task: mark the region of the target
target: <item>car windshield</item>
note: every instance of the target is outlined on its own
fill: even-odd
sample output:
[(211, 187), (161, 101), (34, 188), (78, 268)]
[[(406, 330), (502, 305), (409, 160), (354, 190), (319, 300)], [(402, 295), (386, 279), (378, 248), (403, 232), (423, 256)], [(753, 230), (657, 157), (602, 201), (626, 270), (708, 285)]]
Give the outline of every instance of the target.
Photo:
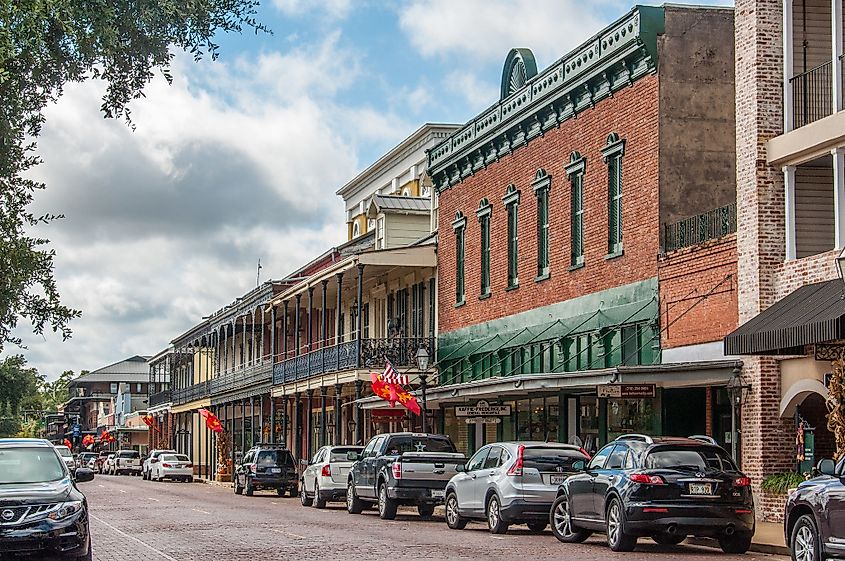
[(64, 446), (59, 446), (61, 447), (56, 447), (57, 452), (62, 456), (68, 458), (72, 458), (72, 454), (71, 452), (68, 448)]
[(277, 466), (281, 465), (290, 466), (294, 465), (293, 459), (291, 455), (288, 451), (278, 450), (263, 450), (258, 453), (255, 463), (261, 466)]
[(0, 449), (0, 484), (20, 484), (50, 482), (62, 479), (66, 474), (64, 464), (52, 449), (45, 448), (16, 448)]
[(445, 438), (437, 438), (421, 436), (398, 436), (390, 439), (388, 448), (385, 453), (389, 455), (398, 454), (409, 452), (420, 452), (451, 453), (456, 451), (451, 441)]
[(587, 461), (587, 457), (582, 453), (576, 450), (563, 449), (552, 447), (531, 447), (525, 449), (523, 453), (523, 461), (524, 468), (532, 469), (536, 469), (541, 472), (549, 472), (574, 471), (573, 467), (573, 463), (577, 461)]
[(354, 452), (360, 455), (362, 448), (360, 447), (348, 447), (346, 448), (335, 448), (331, 450), (330, 457), (330, 462), (344, 462), (348, 461), (348, 452)]
[(118, 453), (118, 457), (122, 459), (136, 459), (140, 458), (140, 456), (139, 452), (135, 451), (123, 451)]
[(714, 447), (688, 448), (670, 448), (658, 448), (649, 453), (645, 461), (645, 468), (650, 469), (675, 469), (697, 471), (717, 470), (722, 471), (736, 471), (737, 468), (726, 452)]

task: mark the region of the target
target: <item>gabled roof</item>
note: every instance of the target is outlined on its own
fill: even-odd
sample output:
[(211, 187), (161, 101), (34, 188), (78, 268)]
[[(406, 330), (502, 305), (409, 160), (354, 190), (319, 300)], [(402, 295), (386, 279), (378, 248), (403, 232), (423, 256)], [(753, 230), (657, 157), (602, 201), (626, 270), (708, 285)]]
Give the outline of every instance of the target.
[(387, 195), (375, 194), (369, 206), (367, 214), (371, 219), (380, 212), (393, 212), (405, 214), (430, 214), (431, 202), (429, 198), (425, 197), (415, 197), (392, 195)]
[(93, 371), (70, 382), (69, 387), (87, 383), (108, 382), (147, 382), (149, 378), (149, 368), (148, 364), (149, 356), (136, 355)]

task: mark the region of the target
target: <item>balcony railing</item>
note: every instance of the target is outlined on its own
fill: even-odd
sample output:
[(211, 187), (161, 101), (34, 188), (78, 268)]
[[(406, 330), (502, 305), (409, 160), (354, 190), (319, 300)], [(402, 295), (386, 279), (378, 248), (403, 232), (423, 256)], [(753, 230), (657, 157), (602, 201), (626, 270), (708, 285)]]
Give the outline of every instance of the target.
[(322, 348), (276, 363), (273, 368), (273, 384), (282, 384), (305, 379), (322, 374), (359, 368), (367, 368), (376, 371), (382, 371), (388, 359), (396, 368), (416, 366), (416, 353), (420, 347), (426, 347), (430, 356), (434, 356), (434, 338), (415, 338), (365, 339), (361, 340), (361, 350), (359, 355), (357, 340), (350, 341)]
[(272, 368), (269, 362), (261, 364), (257, 364), (225, 374), (221, 374), (207, 381), (198, 383), (184, 388), (174, 388), (171, 392), (173, 404), (181, 404), (212, 396), (262, 383), (269, 383), (272, 379)]
[[(798, 128), (831, 115), (833, 104), (832, 61), (828, 61), (789, 80), (792, 91), (793, 128)], [(838, 63), (842, 64), (841, 58)]]
[(664, 225), (664, 252), (670, 252), (685, 247), (693, 246), (706, 241), (720, 238), (736, 231), (736, 203), (731, 204), (708, 211), (704, 213), (681, 220), (674, 223)]
[(171, 390), (167, 390), (159, 392), (149, 395), (149, 407), (154, 407), (165, 404), (171, 402)]

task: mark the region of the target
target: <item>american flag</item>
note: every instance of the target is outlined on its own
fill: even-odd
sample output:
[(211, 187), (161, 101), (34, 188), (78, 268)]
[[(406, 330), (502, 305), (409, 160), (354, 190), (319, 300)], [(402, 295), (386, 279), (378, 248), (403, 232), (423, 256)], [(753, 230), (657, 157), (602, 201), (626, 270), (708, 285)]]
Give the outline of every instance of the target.
[(399, 374), (395, 369), (391, 363), (388, 360), (386, 364), (385, 370), (382, 377), (384, 381), (389, 384), (392, 383), (403, 385), (409, 385), (410, 381), (408, 374)]

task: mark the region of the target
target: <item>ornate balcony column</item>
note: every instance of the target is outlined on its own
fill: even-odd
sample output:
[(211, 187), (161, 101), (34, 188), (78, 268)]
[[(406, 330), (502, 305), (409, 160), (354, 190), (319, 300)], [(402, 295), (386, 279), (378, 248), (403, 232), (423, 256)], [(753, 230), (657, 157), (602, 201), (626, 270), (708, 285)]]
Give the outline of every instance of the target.
[(246, 450), (245, 446), (246, 442), (245, 436), (246, 434), (245, 427), (245, 410), (246, 400), (242, 398), (241, 403), (241, 451), (245, 454)]
[[(276, 327), (277, 317), (277, 309), (275, 305), (271, 308), (271, 321), (270, 336), (271, 364), (275, 363), (277, 355), (278, 350), (277, 339)], [(263, 333), (262, 335), (262, 342), (263, 340)]]
[[(355, 445), (363, 444), (364, 433), (363, 432), (364, 415), (360, 404), (356, 403), (355, 408), (356, 427), (355, 428)], [(361, 399), (362, 395), (364, 382), (360, 379), (355, 381), (355, 397), (356, 401)]]
[(321, 348), (324, 348), (327, 344), (327, 292), (328, 278), (321, 281), (322, 288), (321, 297)]
[(357, 291), (356, 314), (356, 347), (358, 360), (360, 360), (361, 354), (362, 331), (363, 321), (362, 315), (363, 281), (364, 265), (360, 263), (357, 266)]
[(295, 455), (298, 460), (302, 458), (302, 396), (301, 392), (296, 392), (295, 397), (294, 406), (295, 410), (294, 415), (294, 424), (295, 428), (292, 435), (294, 441)]
[(307, 396), (306, 405), (306, 421), (305, 450), (307, 455), (306, 459), (310, 459), (312, 454), (313, 417), (312, 413), (313, 409), (313, 399), (314, 389), (309, 389), (305, 391)]
[(272, 391), (269, 398), (270, 416), (270, 438), (269, 442), (272, 444), (275, 443), (276, 413), (276, 408), (275, 397), (272, 396)]
[(309, 285), (308, 290), (308, 312), (307, 319), (308, 317), (307, 334), (307, 347), (309, 352), (313, 350), (313, 299), (314, 287)]
[(321, 403), (321, 413), (320, 436), (320, 446), (325, 446), (327, 443), (327, 398), (328, 400), (327, 392), (327, 388), (322, 387), (320, 391)]
[(337, 383), (334, 385), (335, 391), (335, 425), (333, 445), (337, 446), (341, 444), (343, 430), (342, 407), (341, 395), (342, 391), (342, 384)]
[(296, 302), (295, 315), (295, 325), (294, 344), (295, 342), (294, 356), (299, 356), (300, 352), (300, 320), (301, 298), (301, 293), (297, 293), (295, 297)]
[(342, 311), (342, 294), (343, 272), (336, 273), (337, 285), (336, 305), (335, 316), (335, 345), (339, 344), (342, 340), (341, 309)]
[(282, 339), (283, 355), (282, 360), (286, 360), (288, 357), (288, 323), (289, 303), (288, 299), (283, 302), (284, 308), (282, 324)]

